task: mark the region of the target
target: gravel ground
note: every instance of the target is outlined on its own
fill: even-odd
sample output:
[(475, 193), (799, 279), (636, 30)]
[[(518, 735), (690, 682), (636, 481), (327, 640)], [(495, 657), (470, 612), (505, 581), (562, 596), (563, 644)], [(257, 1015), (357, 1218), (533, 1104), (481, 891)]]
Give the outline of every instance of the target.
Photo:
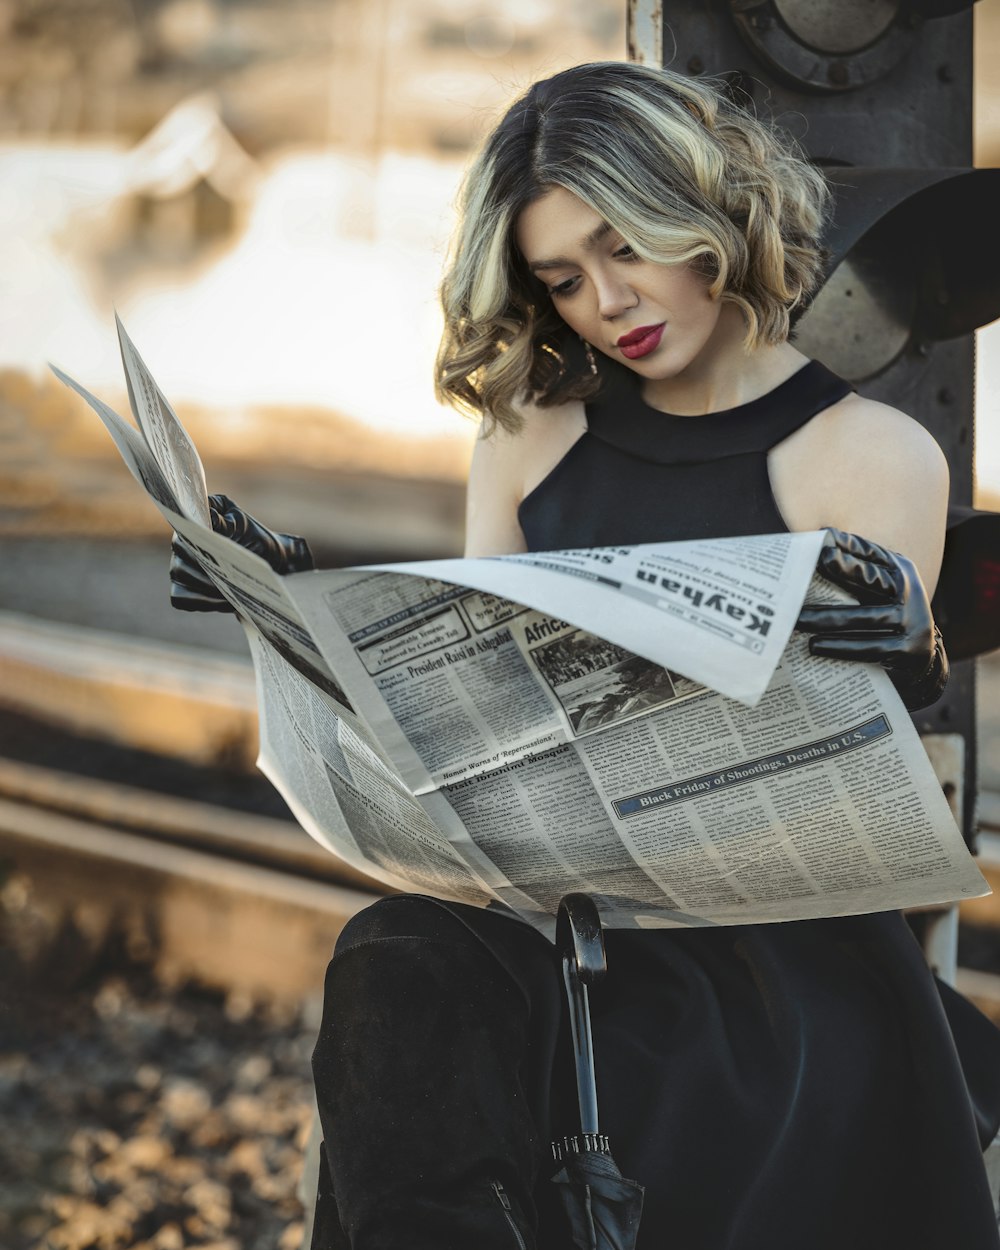
[(0, 887), (0, 1247), (16, 1250), (299, 1250), (304, 1232), (302, 1207), (297, 1194), (311, 1119), (309, 1064), (312, 1036), (300, 1017), (192, 985), (166, 987), (153, 981), (140, 952), (128, 951), (122, 938), (111, 935), (98, 950), (81, 955), (79, 935), (67, 930), (40, 942), (29, 881), (13, 875)]

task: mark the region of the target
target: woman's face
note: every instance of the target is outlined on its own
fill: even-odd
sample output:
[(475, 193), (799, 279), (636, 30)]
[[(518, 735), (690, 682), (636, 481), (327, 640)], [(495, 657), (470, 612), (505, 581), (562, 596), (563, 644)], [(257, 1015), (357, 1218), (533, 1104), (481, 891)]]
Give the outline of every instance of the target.
[(570, 328), (597, 349), (652, 382), (678, 376), (698, 360), (720, 331), (720, 312), (725, 305), (710, 297), (706, 278), (687, 265), (666, 265), (640, 259), (598, 213), (569, 191), (555, 186), (524, 209), (517, 222), (516, 242), (530, 269), (547, 287), (555, 309)]

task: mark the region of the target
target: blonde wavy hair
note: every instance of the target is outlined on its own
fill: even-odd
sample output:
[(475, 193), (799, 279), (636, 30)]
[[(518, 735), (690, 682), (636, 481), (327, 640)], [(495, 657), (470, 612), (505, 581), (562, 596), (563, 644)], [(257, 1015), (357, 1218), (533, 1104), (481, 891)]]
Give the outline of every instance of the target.
[(831, 196), (825, 179), (792, 142), (730, 100), (722, 83), (623, 62), (600, 62), (574, 67), (533, 85), (505, 114), (470, 167), (460, 196), (460, 221), (441, 291), (445, 325), (434, 378), (439, 398), (513, 432), (522, 424), (515, 404), (528, 398), (542, 407), (594, 396), (609, 373), (626, 368), (602, 357), (600, 377), (589, 371), (582, 346), (554, 309), (543, 283), (530, 273), (516, 246), (515, 227), (522, 209), (553, 187), (564, 187), (600, 214), (643, 259), (665, 264), (694, 264), (709, 279), (711, 296), (737, 304), (745, 316), (747, 349), (788, 339), (792, 311), (804, 305), (818, 283), (823, 263), (818, 241)]

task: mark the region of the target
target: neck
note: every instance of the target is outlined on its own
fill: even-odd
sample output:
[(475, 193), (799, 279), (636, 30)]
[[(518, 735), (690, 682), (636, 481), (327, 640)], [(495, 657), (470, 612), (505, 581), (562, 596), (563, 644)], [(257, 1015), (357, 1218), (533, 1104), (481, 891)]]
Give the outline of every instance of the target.
[(716, 330), (698, 356), (681, 372), (669, 378), (648, 380), (642, 386), (643, 399), (651, 407), (680, 416), (697, 416), (738, 407), (764, 395), (798, 371), (808, 359), (788, 342), (749, 351), (744, 347), (745, 326), (741, 311), (732, 303), (722, 307)]

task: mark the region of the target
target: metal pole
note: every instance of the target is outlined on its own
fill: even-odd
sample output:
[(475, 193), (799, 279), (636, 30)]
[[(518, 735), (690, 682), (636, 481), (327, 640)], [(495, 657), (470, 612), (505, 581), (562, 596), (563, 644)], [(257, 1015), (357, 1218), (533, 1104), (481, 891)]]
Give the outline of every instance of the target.
[(581, 983), (573, 956), (565, 953), (562, 960), (563, 974), (570, 1010), (570, 1022), (575, 1062), (577, 1090), (580, 1112), (580, 1128), (583, 1135), (599, 1133), (599, 1126), (592, 1036), (587, 985)]
[(627, 0), (626, 43), (628, 60), (642, 65), (660, 68), (663, 63), (663, 0)]

